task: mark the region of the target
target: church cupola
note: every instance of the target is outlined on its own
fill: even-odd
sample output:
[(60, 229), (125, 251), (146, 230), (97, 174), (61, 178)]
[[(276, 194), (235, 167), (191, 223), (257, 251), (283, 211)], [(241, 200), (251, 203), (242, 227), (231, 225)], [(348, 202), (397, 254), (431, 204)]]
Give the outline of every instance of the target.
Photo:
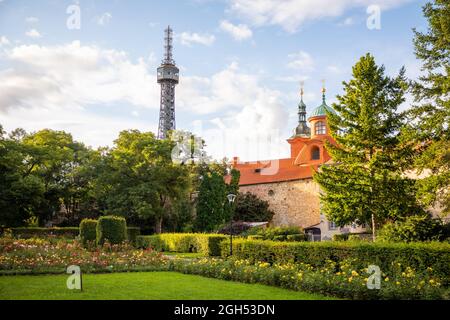
[(326, 104), (326, 90), (324, 85), (322, 91), (322, 104), (313, 110), (308, 120), (309, 120), (312, 129), (311, 136), (312, 137), (327, 135), (329, 130), (327, 123), (327, 113), (336, 113), (333, 109)]
[(303, 83), (300, 92), (301, 98), (300, 102), (298, 106), (298, 125), (295, 130), (294, 137), (309, 137), (311, 133), (311, 129), (308, 127), (306, 117), (306, 105), (303, 100), (304, 91), (303, 87)]

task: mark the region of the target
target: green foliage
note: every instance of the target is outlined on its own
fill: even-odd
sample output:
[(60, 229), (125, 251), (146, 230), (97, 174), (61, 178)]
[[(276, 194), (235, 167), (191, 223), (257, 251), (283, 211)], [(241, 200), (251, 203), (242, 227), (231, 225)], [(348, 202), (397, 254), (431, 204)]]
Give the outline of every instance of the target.
[(349, 233), (345, 234), (334, 234), (333, 237), (333, 241), (337, 241), (358, 240), (367, 240), (372, 239), (372, 235), (367, 233)]
[(269, 209), (269, 203), (259, 198), (255, 195), (248, 192), (244, 194), (239, 194), (236, 200), (235, 211), (234, 216), (234, 220), (238, 221), (255, 222), (269, 222), (272, 220), (274, 213), (273, 211)]
[(89, 219), (83, 219), (80, 224), (79, 229), (81, 241), (82, 241), (83, 245), (87, 245), (90, 242), (94, 243), (96, 240), (96, 233), (98, 221), (97, 220)]
[(225, 171), (221, 170), (214, 170), (206, 167), (201, 170), (201, 183), (199, 189), (199, 193), (197, 201), (197, 210), (195, 224), (195, 230), (202, 232), (210, 232), (215, 231), (228, 220), (226, 210), (224, 210), (224, 206), (228, 204), (226, 196), (227, 196), (227, 187), (224, 181), (224, 177)]
[[(436, 275), (442, 278), (445, 284), (450, 284), (450, 244), (442, 243), (381, 243), (359, 242), (286, 242), (243, 240), (235, 240), (233, 244), (233, 256), (238, 259), (248, 259), (253, 262), (266, 262), (270, 264), (281, 263), (305, 263), (317, 267), (323, 266), (330, 260), (337, 264), (349, 259), (355, 259), (355, 268), (361, 269), (373, 265), (379, 266), (384, 273), (388, 273), (400, 264), (405, 266), (409, 266), (419, 272), (424, 272), (430, 267)], [(226, 257), (229, 253), (229, 242), (221, 243), (222, 256)]]
[(249, 240), (264, 240), (264, 239), (262, 235), (250, 235), (246, 238)]
[(137, 237), (138, 247), (145, 248), (150, 248), (159, 251), (186, 253), (201, 253), (207, 256), (220, 256), (220, 243), (229, 237), (216, 234), (185, 234), (175, 233), (173, 234), (163, 234), (148, 236), (141, 236)]
[(44, 228), (34, 227), (30, 228), (24, 227), (20, 227), (18, 228), (11, 228), (12, 236), (16, 238), (24, 239), (37, 238), (59, 237), (70, 238), (76, 238), (79, 234), (79, 227), (68, 227), (60, 228), (56, 227), (50, 228)]
[(287, 241), (296, 242), (303, 241), (307, 241), (307, 236), (304, 234), (289, 234), (291, 235), (287, 235), (286, 238)]
[(21, 129), (15, 129), (7, 138), (2, 130), (0, 134), (0, 169), (2, 173), (0, 180), (0, 225), (9, 226), (25, 226), (27, 218), (36, 217), (42, 226), (53, 217), (54, 212), (60, 212), (61, 207), (64, 203), (66, 218), (70, 219), (81, 214), (81, 212), (94, 213), (89, 199), (90, 187), (89, 183), (90, 177), (83, 174), (83, 168), (87, 167), (92, 156), (95, 152), (80, 143), (73, 141), (72, 136), (64, 132), (49, 130), (44, 130), (29, 134)]
[(294, 227), (269, 227), (265, 228), (259, 227), (252, 228), (245, 233), (249, 235), (249, 239), (255, 239), (254, 237), (250, 237), (255, 235), (259, 237), (263, 240), (286, 241), (286, 240), (291, 241), (306, 241), (306, 237), (302, 229), (299, 227), (292, 226)]
[(420, 216), (414, 216), (408, 217), (404, 220), (386, 224), (381, 230), (378, 237), (380, 241), (397, 242), (409, 242), (442, 240), (444, 235), (442, 222), (440, 220), (434, 219), (427, 215)]
[(113, 216), (104, 216), (99, 218), (97, 225), (96, 234), (96, 238), (97, 244), (102, 245), (107, 241), (112, 244), (119, 244), (127, 240), (127, 229), (126, 222), (125, 218), (121, 217)]
[(394, 78), (386, 77), (384, 66), (378, 67), (372, 55), (368, 54), (361, 58), (353, 68), (353, 79), (344, 83), (344, 95), (337, 96), (338, 102), (332, 106), (338, 114), (328, 113), (328, 122), (331, 133), (337, 144), (327, 143), (326, 147), (333, 160), (334, 164), (322, 167), (314, 177), (324, 192), (321, 198), (324, 212), (329, 220), (336, 222), (340, 227), (353, 223), (371, 225), (374, 233), (377, 225), (381, 225), (388, 219), (421, 212), (420, 208), (416, 202), (414, 181), (406, 178), (402, 175), (403, 169), (408, 166), (411, 155), (411, 145), (402, 143), (401, 130), (405, 123), (404, 115), (396, 110), (405, 100), (404, 96), (407, 89), (404, 69)]
[(446, 0), (434, 0), (427, 3), (423, 8), (424, 15), (428, 22), (428, 29), (425, 33), (414, 30), (415, 34), (414, 44), (417, 58), (422, 60), (424, 74), (413, 84), (413, 91), (417, 105), (412, 108), (409, 113), (411, 124), (407, 131), (408, 138), (417, 145), (414, 166), (420, 172), (425, 171), (432, 172), (427, 177), (418, 181), (419, 192), (418, 197), (423, 204), (429, 206), (439, 202), (443, 208), (445, 213), (450, 213), (450, 193), (448, 192), (450, 179), (450, 67), (450, 3)]
[(141, 233), (141, 229), (138, 227), (127, 227), (127, 240), (133, 244), (136, 244), (137, 242), (137, 237), (140, 236)]
[(121, 216), (123, 212), (127, 213), (126, 217), (130, 221), (141, 219), (154, 222), (156, 232), (160, 233), (163, 227), (164, 220), (169, 218), (178, 201), (186, 201), (189, 194), (190, 183), (189, 168), (172, 161), (172, 151), (175, 147), (175, 142), (169, 139), (159, 140), (150, 132), (142, 133), (136, 130), (122, 131), (113, 148), (105, 155), (104, 167), (98, 181), (99, 189), (105, 191), (97, 197), (103, 196), (105, 200), (105, 205), (109, 212)]

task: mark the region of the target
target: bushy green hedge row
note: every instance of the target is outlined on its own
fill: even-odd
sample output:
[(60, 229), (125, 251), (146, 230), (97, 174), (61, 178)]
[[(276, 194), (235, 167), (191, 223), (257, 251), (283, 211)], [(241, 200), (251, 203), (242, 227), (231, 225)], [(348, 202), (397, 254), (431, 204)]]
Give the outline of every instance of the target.
[(224, 240), (229, 238), (225, 235), (215, 234), (168, 233), (167, 234), (163, 234), (148, 236), (137, 236), (137, 246), (143, 248), (151, 248), (158, 251), (186, 253), (191, 252), (198, 253), (202, 253), (206, 256), (220, 256), (220, 243)]
[(75, 227), (71, 227), (59, 228), (55, 227), (51, 228), (46, 228), (31, 227), (27, 228), (12, 228), (11, 231), (14, 238), (26, 239), (33, 238), (40, 238), (52, 236), (68, 238), (75, 238), (79, 233), (79, 228)]
[[(328, 261), (333, 261), (339, 264), (342, 260), (355, 259), (354, 265), (359, 268), (365, 268), (371, 265), (378, 265), (384, 273), (400, 264), (409, 266), (420, 272), (432, 268), (434, 272), (443, 278), (447, 285), (450, 281), (450, 244), (442, 243), (381, 243), (359, 242), (283, 242), (249, 240), (235, 240), (233, 244), (233, 257), (240, 259), (248, 259), (254, 262), (261, 261), (271, 263), (306, 263), (317, 267), (322, 266)], [(221, 255), (225, 257), (229, 254), (229, 243), (224, 241), (221, 245)]]
[(97, 224), (97, 228), (96, 230), (97, 234), (96, 241), (97, 239), (97, 244), (102, 245), (107, 241), (112, 244), (119, 244), (127, 240), (127, 229), (126, 222), (125, 218), (121, 217), (113, 216), (103, 216), (99, 218)]

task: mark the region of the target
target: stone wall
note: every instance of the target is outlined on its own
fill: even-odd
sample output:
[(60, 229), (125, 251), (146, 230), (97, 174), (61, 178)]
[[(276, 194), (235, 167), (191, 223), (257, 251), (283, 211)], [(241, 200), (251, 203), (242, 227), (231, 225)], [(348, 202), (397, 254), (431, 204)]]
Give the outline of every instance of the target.
[(309, 227), (321, 223), (320, 212), (319, 187), (312, 179), (302, 180), (244, 186), (240, 186), (240, 192), (243, 193), (249, 192), (270, 203), (270, 207), (275, 213), (272, 223), (275, 226), (299, 226), (303, 228)]

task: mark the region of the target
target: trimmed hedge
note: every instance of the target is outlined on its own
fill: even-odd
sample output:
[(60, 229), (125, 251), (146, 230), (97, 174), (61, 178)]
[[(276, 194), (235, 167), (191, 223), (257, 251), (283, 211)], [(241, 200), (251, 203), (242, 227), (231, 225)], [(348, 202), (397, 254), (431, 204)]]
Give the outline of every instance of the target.
[(79, 227), (71, 227), (57, 228), (59, 227), (45, 228), (31, 227), (27, 228), (25, 227), (23, 228), (12, 228), (11, 231), (13, 237), (18, 238), (24, 239), (35, 238), (42, 238), (54, 236), (59, 237), (70, 238), (74, 238), (78, 236), (79, 232)]
[(79, 229), (80, 235), (80, 239), (85, 246), (88, 242), (92, 242), (96, 241), (96, 236), (97, 220), (87, 219), (85, 219), (81, 221)]
[(138, 227), (127, 227), (127, 240), (133, 244), (136, 244), (137, 242), (137, 238), (141, 233), (141, 229)]
[(304, 234), (291, 234), (286, 236), (286, 240), (290, 242), (294, 242), (307, 241), (307, 236)]
[(277, 241), (307, 241), (307, 237), (303, 231), (300, 227), (269, 227), (267, 228), (255, 227), (246, 232), (248, 239), (257, 239)]
[(107, 241), (113, 244), (119, 244), (127, 240), (127, 229), (126, 222), (125, 218), (121, 217), (113, 216), (104, 216), (99, 218), (96, 231), (96, 236), (97, 244), (102, 245)]
[(153, 235), (149, 236), (137, 236), (137, 246), (141, 248), (151, 248), (157, 251), (187, 253), (191, 252), (196, 253), (202, 253), (206, 256), (220, 256), (221, 249), (220, 248), (220, 243), (224, 240), (229, 238), (225, 235), (215, 234), (166, 233), (166, 234)]
[[(371, 265), (378, 265), (384, 273), (399, 265), (411, 267), (422, 273), (430, 267), (435, 274), (443, 278), (446, 284), (450, 283), (450, 244), (442, 243), (381, 243), (359, 242), (283, 242), (248, 240), (235, 240), (233, 244), (233, 258), (248, 259), (254, 262), (261, 261), (271, 263), (297, 263), (301, 262), (319, 267), (331, 260), (338, 264), (347, 259), (354, 259), (356, 268), (365, 268)], [(228, 242), (222, 242), (221, 247), (221, 256), (226, 257), (230, 251)]]
[(372, 234), (370, 233), (347, 233), (345, 234), (337, 234), (333, 235), (333, 241), (345, 241), (358, 239), (359, 240), (371, 240), (372, 238)]

